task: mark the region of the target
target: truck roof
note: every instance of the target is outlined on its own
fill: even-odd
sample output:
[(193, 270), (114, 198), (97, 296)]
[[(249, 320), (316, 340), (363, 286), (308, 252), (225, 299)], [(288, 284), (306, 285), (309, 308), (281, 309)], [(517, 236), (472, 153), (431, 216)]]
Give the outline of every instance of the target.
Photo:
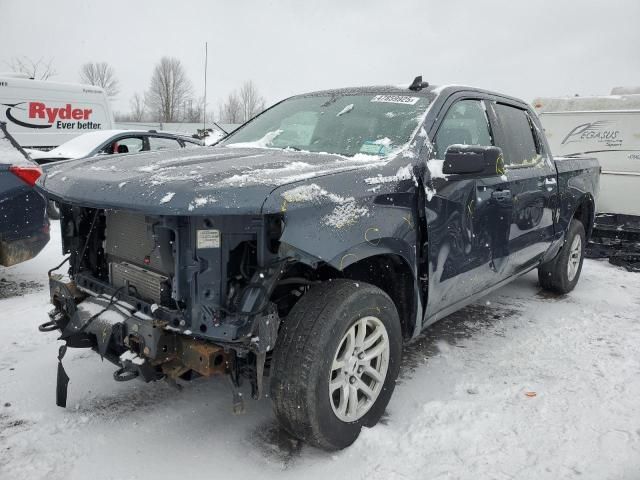
[(500, 93), (475, 87), (456, 84), (438, 85), (430, 85), (420, 90), (409, 90), (409, 84), (403, 85), (379, 85), (352, 87), (323, 90), (299, 94), (298, 97), (313, 96), (336, 95), (380, 94), (399, 95), (406, 95), (424, 97), (433, 97), (442, 93), (449, 94), (458, 91), (471, 91), (493, 96), (501, 97), (517, 103), (526, 104), (521, 99)]

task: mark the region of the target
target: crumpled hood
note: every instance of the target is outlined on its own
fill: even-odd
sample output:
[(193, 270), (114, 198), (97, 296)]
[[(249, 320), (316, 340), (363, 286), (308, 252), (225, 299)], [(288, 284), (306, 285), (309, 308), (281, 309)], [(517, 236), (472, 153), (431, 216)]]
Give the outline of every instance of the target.
[(387, 160), (368, 155), (357, 155), (351, 158), (331, 154), (287, 151), (276, 149), (212, 147), (199, 149), (187, 149), (124, 155), (115, 155), (68, 161), (55, 165), (39, 180), (38, 185), (45, 195), (58, 201), (90, 207), (120, 209), (167, 215), (260, 214), (265, 200), (272, 191), (279, 186), (324, 175), (361, 168), (369, 169), (385, 165)]

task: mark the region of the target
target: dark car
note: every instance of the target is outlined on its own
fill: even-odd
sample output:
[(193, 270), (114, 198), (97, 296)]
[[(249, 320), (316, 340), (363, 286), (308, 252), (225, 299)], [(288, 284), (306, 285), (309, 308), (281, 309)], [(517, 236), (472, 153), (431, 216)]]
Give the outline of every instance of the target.
[(0, 266), (10, 266), (31, 259), (39, 253), (49, 240), (49, 223), (46, 213), (46, 199), (32, 187), (42, 172), (36, 164), (30, 161), (28, 157), (7, 131), (5, 123), (0, 122)]
[[(44, 192), (62, 205), (63, 245), (70, 258), (69, 276), (51, 276), (52, 313), (42, 330), (60, 330), (69, 347), (90, 347), (117, 365), (115, 380), (188, 380), (201, 376), (228, 375), (234, 388), (235, 407), (241, 410), (240, 381), (249, 380), (256, 398), (269, 390), (278, 421), (292, 434), (324, 449), (341, 449), (356, 440), (362, 426), (373, 426), (380, 419), (392, 394), (399, 369), (402, 345), (434, 322), (525, 273), (537, 268), (541, 287), (568, 294), (580, 277), (585, 243), (592, 229), (600, 169), (595, 159), (553, 159), (536, 114), (521, 100), (469, 87), (430, 87), (418, 77), (410, 87), (369, 87), (325, 91), (296, 96), (276, 104), (207, 150), (91, 159), (63, 164), (40, 183)], [(66, 374), (59, 363), (58, 405), (66, 402)]]

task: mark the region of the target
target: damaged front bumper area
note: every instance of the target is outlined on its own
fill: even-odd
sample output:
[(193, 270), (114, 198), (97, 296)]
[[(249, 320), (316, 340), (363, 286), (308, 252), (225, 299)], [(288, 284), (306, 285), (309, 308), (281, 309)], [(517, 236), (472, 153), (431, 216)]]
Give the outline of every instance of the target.
[[(235, 412), (243, 411), (244, 407), (237, 389), (241, 384), (241, 371), (252, 381), (252, 396), (259, 398), (262, 392), (262, 378), (268, 343), (274, 345), (279, 323), (277, 312), (270, 307), (249, 322), (239, 316), (227, 319), (231, 328), (247, 324), (249, 341), (225, 342), (215, 343), (180, 331), (171, 325), (176, 323), (176, 312), (141, 300), (122, 293), (117, 289), (82, 274), (75, 278), (81, 285), (63, 275), (51, 274), (50, 279), (51, 300), (55, 307), (49, 314), (49, 321), (39, 326), (41, 332), (61, 331), (59, 339), (66, 342), (60, 351), (58, 369), (57, 404), (62, 407), (66, 406), (68, 378), (61, 362), (67, 347), (92, 349), (118, 367), (113, 376), (115, 381), (126, 381), (138, 378), (148, 382), (164, 379), (175, 385), (176, 380), (190, 380), (217, 375), (228, 375), (231, 381)], [(256, 340), (263, 339), (266, 343)]]
[(225, 373), (229, 366), (229, 353), (221, 347), (171, 330), (168, 319), (150, 317), (138, 311), (136, 303), (116, 299), (114, 295), (100, 294), (81, 288), (61, 275), (52, 275), (50, 279), (50, 289), (55, 308), (50, 314), (50, 321), (40, 327), (40, 331), (61, 330), (60, 339), (72, 348), (92, 348), (103, 357), (120, 367), (114, 374), (115, 380), (124, 381), (139, 377), (148, 382), (164, 378), (176, 379), (188, 373), (205, 376)]
[[(51, 303), (55, 306), (49, 314), (49, 321), (39, 326), (42, 332), (59, 331), (65, 344), (59, 352), (57, 404), (65, 407), (68, 378), (61, 362), (67, 348), (90, 348), (117, 366), (114, 377), (117, 382), (138, 378), (147, 382), (164, 379), (175, 385), (177, 381), (226, 374), (231, 381), (235, 410), (241, 410), (238, 389), (242, 378), (250, 379), (253, 397), (260, 398), (268, 352), (274, 348), (280, 320), (277, 307), (270, 298), (289, 261), (265, 247), (278, 232), (272, 228), (272, 220), (262, 218), (187, 218), (153, 217), (87, 209), (70, 209), (62, 206), (63, 249), (70, 254), (68, 274), (49, 273)], [(200, 242), (204, 235), (209, 242)]]

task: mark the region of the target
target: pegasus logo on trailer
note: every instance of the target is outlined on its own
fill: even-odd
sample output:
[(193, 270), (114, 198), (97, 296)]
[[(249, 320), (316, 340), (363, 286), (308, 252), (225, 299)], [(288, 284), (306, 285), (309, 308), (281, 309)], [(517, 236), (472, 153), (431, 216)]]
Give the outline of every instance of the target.
[[(54, 126), (58, 129), (99, 129), (102, 124), (89, 121), (93, 113), (93, 109), (83, 108), (75, 108), (69, 103), (62, 107), (57, 107), (49, 106), (42, 102), (21, 102), (14, 104), (1, 104), (7, 107), (6, 114), (7, 119), (17, 125), (27, 128), (39, 129), (50, 128)], [(43, 119), (46, 123), (36, 122)], [(17, 113), (25, 111), (26, 115)]]
[(593, 122), (579, 125), (572, 129), (566, 136), (561, 143), (562, 145), (585, 140), (590, 140), (605, 143), (610, 146), (614, 143), (619, 143), (623, 140), (619, 139), (621, 131), (610, 128), (606, 128), (613, 122), (600, 120)]

